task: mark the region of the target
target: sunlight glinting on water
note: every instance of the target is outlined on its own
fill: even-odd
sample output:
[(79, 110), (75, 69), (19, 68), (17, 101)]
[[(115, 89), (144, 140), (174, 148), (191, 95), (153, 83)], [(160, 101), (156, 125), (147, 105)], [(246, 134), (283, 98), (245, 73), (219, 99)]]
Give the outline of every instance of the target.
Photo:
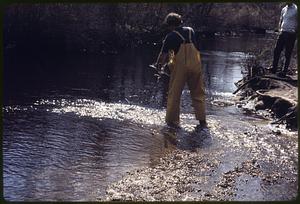
[(108, 103), (91, 100), (82, 99), (84, 100), (78, 100), (72, 105), (68, 105), (53, 109), (52, 111), (55, 113), (74, 113), (82, 117), (86, 116), (94, 118), (103, 119), (113, 119), (121, 121), (125, 120), (140, 124), (151, 125), (162, 125), (164, 122), (165, 110), (161, 110), (143, 107), (135, 105), (131, 105), (119, 103)]
[[(144, 107), (136, 105), (132, 105), (119, 103), (110, 103), (100, 102), (92, 100), (80, 99), (75, 102), (69, 103), (63, 102), (64, 105), (58, 108), (55, 108), (50, 111), (60, 114), (73, 113), (81, 117), (89, 117), (96, 118), (100, 120), (107, 119), (112, 119), (122, 121), (129, 121), (137, 124), (146, 125), (156, 125), (161, 126), (165, 125), (165, 119), (166, 109), (156, 109)], [(183, 129), (189, 132), (193, 131), (197, 123), (194, 114), (181, 114), (181, 120), (188, 121), (190, 122), (186, 123), (182, 123), (181, 126)], [(212, 122), (210, 118), (208, 121)], [(45, 101), (42, 103), (46, 103)]]

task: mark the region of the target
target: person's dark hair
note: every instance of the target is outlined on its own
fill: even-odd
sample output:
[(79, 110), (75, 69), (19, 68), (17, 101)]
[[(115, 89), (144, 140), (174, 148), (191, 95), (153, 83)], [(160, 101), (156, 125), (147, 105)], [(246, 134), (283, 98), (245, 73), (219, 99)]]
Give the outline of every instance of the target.
[(181, 25), (182, 24), (182, 20), (181, 15), (171, 12), (173, 13), (170, 13), (166, 16), (164, 20), (164, 24), (168, 25), (169, 26), (174, 26), (176, 27)]

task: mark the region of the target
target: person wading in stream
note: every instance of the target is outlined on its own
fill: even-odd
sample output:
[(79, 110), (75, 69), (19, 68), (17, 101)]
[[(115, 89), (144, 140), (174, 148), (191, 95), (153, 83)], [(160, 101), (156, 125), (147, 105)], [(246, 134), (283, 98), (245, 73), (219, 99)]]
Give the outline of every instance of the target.
[(180, 15), (175, 13), (169, 13), (165, 18), (164, 22), (170, 31), (166, 36), (156, 62), (156, 66), (160, 68), (167, 63), (170, 71), (170, 77), (168, 95), (167, 103), (166, 122), (169, 126), (175, 127), (179, 127), (180, 101), (182, 92), (186, 82), (190, 91), (193, 105), (195, 112), (196, 118), (199, 122), (198, 128), (207, 128), (205, 109), (205, 92), (201, 64), (200, 53), (196, 47), (194, 30), (189, 27), (183, 27), (182, 24), (183, 23)]
[(271, 67), (270, 71), (275, 74), (277, 70), (278, 62), (282, 51), (285, 47), (285, 64), (283, 69), (282, 72), (278, 73), (279, 76), (284, 77), (286, 76), (290, 62), (291, 56), (295, 42), (297, 34), (297, 6), (293, 3), (286, 3), (286, 6), (282, 9), (279, 24), (279, 30), (280, 34), (277, 40), (276, 46), (274, 50), (274, 55), (272, 69)]

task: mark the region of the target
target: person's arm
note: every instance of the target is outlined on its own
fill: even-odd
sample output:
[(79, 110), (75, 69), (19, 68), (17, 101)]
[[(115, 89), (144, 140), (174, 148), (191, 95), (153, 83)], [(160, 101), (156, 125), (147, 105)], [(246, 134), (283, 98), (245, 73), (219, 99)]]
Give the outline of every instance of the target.
[(279, 22), (277, 30), (280, 31), (281, 26), (282, 22), (282, 17), (281, 15)]
[(196, 35), (194, 30), (195, 29), (191, 28), (192, 34), (192, 41), (194, 45), (197, 49), (199, 52), (200, 50), (199, 42), (198, 44), (196, 40)]
[(281, 26), (283, 19), (283, 17), (284, 7), (281, 11), (280, 17), (278, 25), (277, 31), (280, 32)]
[(164, 40), (159, 54), (156, 61), (155, 65), (159, 68), (166, 63), (167, 63), (168, 57), (168, 46), (169, 42), (168, 35)]
[(168, 58), (168, 54), (166, 53), (160, 52), (156, 62), (156, 66), (159, 68), (166, 63), (167, 63)]

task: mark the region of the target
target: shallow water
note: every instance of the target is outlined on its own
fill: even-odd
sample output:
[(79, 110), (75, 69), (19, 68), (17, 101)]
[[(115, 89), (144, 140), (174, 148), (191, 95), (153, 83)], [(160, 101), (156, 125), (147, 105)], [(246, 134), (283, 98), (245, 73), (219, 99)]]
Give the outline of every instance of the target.
[[(119, 54), (111, 56), (83, 56), (58, 58), (54, 59), (44, 58), (31, 59), (19, 57), (18, 59), (6, 57), (4, 75), (3, 164), (4, 198), (11, 201), (63, 200), (92, 201), (104, 195), (106, 187), (111, 183), (121, 179), (126, 172), (141, 167), (155, 165), (159, 159), (169, 151), (178, 148), (191, 150), (196, 149), (208, 149), (218, 143), (213, 137), (199, 144), (191, 136), (188, 140), (186, 135), (191, 135), (197, 122), (194, 118), (189, 92), (186, 87), (183, 91), (181, 109), (182, 132), (176, 139), (164, 129), (165, 104), (166, 78), (157, 83), (153, 71), (148, 66), (155, 58), (159, 48), (144, 48), (123, 50)], [(234, 83), (242, 78), (241, 67), (244, 59), (248, 56), (245, 50), (245, 43), (243, 39), (234, 38), (227, 41), (221, 39), (211, 45), (221, 45), (222, 49), (212, 48), (201, 52), (203, 68), (206, 81), (207, 107), (208, 120), (211, 124), (215, 124), (219, 121), (233, 131), (235, 129), (241, 132), (255, 124), (259, 124), (263, 121), (242, 114), (235, 106), (221, 107), (215, 102), (232, 103), (232, 93), (235, 89)], [(227, 136), (230, 140), (237, 145), (241, 142)], [(257, 145), (249, 140), (247, 144)]]

